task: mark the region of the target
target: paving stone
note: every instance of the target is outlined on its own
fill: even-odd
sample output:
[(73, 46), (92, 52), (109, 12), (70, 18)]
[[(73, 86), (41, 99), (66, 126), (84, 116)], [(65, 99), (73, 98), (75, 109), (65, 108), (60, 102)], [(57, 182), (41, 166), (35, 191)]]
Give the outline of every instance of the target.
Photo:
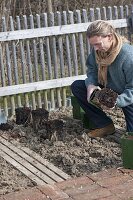
[(102, 198), (104, 198), (108, 199), (109, 196), (111, 196), (111, 193), (108, 189), (100, 187), (100, 188), (91, 192), (90, 191), (86, 193), (75, 195), (74, 195), (71, 197), (75, 200), (94, 200)]
[(60, 189), (64, 191), (68, 189), (75, 188), (79, 188), (84, 186), (85, 185), (90, 185), (94, 183), (90, 178), (86, 177), (79, 177), (77, 178), (69, 179), (65, 181), (57, 183), (56, 182), (56, 186), (60, 188)]
[(121, 184), (110, 188), (110, 191), (114, 194), (118, 194), (116, 195), (120, 197), (123, 198), (121, 197), (126, 198), (133, 197), (133, 179), (126, 182), (122, 183)]
[(116, 192), (120, 193), (124, 191), (125, 190), (126, 191), (131, 189), (132, 191), (133, 189), (133, 179), (125, 182), (122, 182), (122, 183), (116, 186), (117, 185), (110, 187), (110, 190), (114, 193), (118, 193)]
[(70, 198), (69, 197), (66, 193), (61, 190), (55, 185), (44, 185), (46, 186), (42, 186), (38, 187), (39, 190), (48, 197), (52, 199), (53, 200), (66, 199)]
[(4, 197), (3, 198), (1, 195), (0, 200), (5, 200)]
[(70, 196), (79, 195), (77, 194), (82, 194), (95, 191), (96, 190), (101, 188), (102, 187), (97, 184), (93, 183), (94, 184), (90, 184), (84, 185), (80, 187), (71, 187), (70, 189), (70, 187), (66, 189), (65, 188), (65, 193), (66, 193)]
[(128, 199), (133, 200), (133, 170), (123, 169), (110, 169), (100, 172), (94, 173), (86, 177), (82, 177), (69, 179), (52, 185), (39, 186), (21, 191), (0, 196), (0, 200), (126, 200)]
[(133, 170), (131, 169), (120, 168), (119, 171), (120, 171), (125, 174), (129, 174), (129, 175), (133, 176)]
[[(70, 197), (66, 199), (67, 198), (63, 199), (65, 198), (60, 198), (57, 200), (74, 200), (74, 199)], [(52, 198), (51, 200), (53, 200)]]
[(113, 196), (109, 196), (107, 199), (107, 197), (103, 198), (99, 198), (95, 200), (122, 200), (122, 199), (116, 196), (112, 195)]
[(121, 193), (117, 193), (117, 196), (121, 198), (123, 200), (133, 200), (133, 190), (127, 190), (129, 191), (124, 191)]
[(31, 189), (26, 189), (22, 191), (13, 193), (12, 194), (10, 193), (6, 195), (4, 195), (5, 200), (47, 200), (49, 199), (45, 196), (47, 195), (42, 194), (37, 188), (33, 188)]
[(102, 180), (98, 180), (97, 183), (98, 184), (103, 187), (110, 188), (126, 182), (132, 180), (132, 177), (126, 174), (122, 174), (124, 175), (119, 175), (121, 176), (107, 178)]
[(102, 171), (90, 174), (91, 175), (88, 175), (89, 178), (93, 180), (93, 181), (102, 180), (106, 178), (114, 177), (115, 175), (115, 177), (118, 176), (122, 175), (123, 174), (122, 171), (117, 170), (119, 169), (108, 169), (103, 171)]

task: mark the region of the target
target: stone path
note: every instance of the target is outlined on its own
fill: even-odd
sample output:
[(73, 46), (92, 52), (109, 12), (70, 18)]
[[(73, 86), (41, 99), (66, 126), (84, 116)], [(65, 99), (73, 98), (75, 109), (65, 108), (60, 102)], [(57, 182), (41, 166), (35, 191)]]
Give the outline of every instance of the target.
[(117, 169), (111, 169), (91, 174), (89, 176), (76, 178), (71, 178), (67, 180), (60, 182), (52, 184), (48, 184), (43, 186), (39, 186), (29, 189), (24, 190), (19, 192), (11, 193), (4, 195), (0, 197), (0, 200), (129, 200), (133, 200), (133, 170), (123, 169), (125, 168), (121, 168)]

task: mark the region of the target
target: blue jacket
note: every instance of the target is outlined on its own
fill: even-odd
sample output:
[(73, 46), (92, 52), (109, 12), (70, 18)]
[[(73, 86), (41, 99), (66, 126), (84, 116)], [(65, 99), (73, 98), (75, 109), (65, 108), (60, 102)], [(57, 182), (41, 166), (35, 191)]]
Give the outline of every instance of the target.
[[(117, 106), (120, 107), (124, 107), (129, 105), (133, 103), (133, 46), (127, 43), (124, 43), (119, 53), (115, 60), (112, 64), (108, 66), (107, 79), (107, 87), (110, 88), (119, 94), (117, 100)], [(95, 59), (95, 55), (94, 48), (91, 53), (89, 55), (86, 62), (87, 68), (87, 77), (85, 80), (86, 87), (90, 84), (98, 85), (98, 66)]]

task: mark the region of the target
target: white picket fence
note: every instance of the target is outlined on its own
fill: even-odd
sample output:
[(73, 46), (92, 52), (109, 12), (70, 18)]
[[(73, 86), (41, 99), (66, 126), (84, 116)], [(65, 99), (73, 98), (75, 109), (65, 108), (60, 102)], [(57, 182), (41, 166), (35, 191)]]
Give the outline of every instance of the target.
[(79, 79), (85, 79), (86, 75), (86, 67), (85, 63), (87, 57), (90, 52), (90, 46), (86, 38), (86, 30), (90, 23), (96, 19), (100, 19), (109, 20), (116, 28), (120, 33), (129, 37), (127, 30), (127, 16), (132, 13), (132, 7), (126, 6), (125, 7), (121, 6), (118, 9), (116, 6), (112, 7), (104, 8), (90, 9), (90, 13), (85, 12), (87, 10), (72, 12), (67, 13), (65, 10), (63, 13), (57, 12), (56, 14), (52, 13), (49, 16), (49, 21), (45, 12), (42, 16), (38, 15), (34, 16), (23, 16), (22, 20), (18, 15), (15, 22), (10, 16), (10, 30), (6, 25), (6, 19), (3, 17), (3, 30), (0, 34), (0, 74), (1, 80), (0, 97), (1, 109), (5, 110), (7, 117), (9, 114), (9, 107), (11, 110), (10, 114), (15, 115), (15, 107), (30, 106), (34, 109), (44, 107), (47, 109), (55, 109), (56, 107), (67, 106), (67, 98), (71, 95), (69, 87), (74, 80)]

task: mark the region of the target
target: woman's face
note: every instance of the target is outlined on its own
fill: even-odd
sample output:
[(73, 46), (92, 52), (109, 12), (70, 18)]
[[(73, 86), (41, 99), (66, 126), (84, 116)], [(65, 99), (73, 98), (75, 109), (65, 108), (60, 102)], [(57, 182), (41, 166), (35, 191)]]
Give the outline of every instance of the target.
[(88, 39), (91, 46), (93, 46), (95, 50), (103, 51), (104, 52), (108, 51), (112, 44), (112, 35), (108, 35), (104, 37), (100, 36), (94, 36)]

